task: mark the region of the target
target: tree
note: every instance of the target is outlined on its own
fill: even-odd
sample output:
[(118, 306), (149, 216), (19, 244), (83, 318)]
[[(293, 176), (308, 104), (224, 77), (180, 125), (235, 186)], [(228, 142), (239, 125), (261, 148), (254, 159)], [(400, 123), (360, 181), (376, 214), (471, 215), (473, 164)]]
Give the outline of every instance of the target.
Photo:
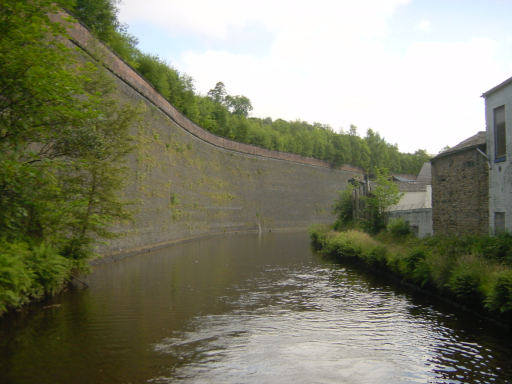
[(30, 299), (58, 292), (74, 272), (86, 266), (85, 260), (91, 255), (91, 246), (97, 238), (111, 236), (111, 226), (118, 220), (128, 217), (127, 203), (120, 199), (118, 193), (123, 184), (122, 173), (126, 156), (132, 147), (128, 130), (138, 112), (133, 107), (120, 105), (115, 99), (113, 82), (102, 65), (85, 60), (78, 51), (64, 45), (67, 37), (62, 23), (51, 22), (48, 16), (58, 11), (54, 3), (44, 0), (3, 0), (0, 9), (0, 129), (0, 314), (10, 307), (21, 305)]
[(227, 94), (224, 83), (222, 82), (217, 82), (214, 88), (208, 91), (207, 96), (215, 102), (224, 105)]
[(112, 39), (116, 31), (119, 26), (119, 22), (117, 17), (118, 9), (114, 1), (110, 0), (76, 0), (74, 8), (74, 12), (79, 19), (99, 38), (103, 41), (108, 42)]
[(335, 202), (333, 209), (333, 211), (337, 217), (334, 227), (335, 230), (340, 230), (348, 226), (355, 221), (353, 209), (354, 201), (354, 187), (351, 183), (345, 189), (339, 193), (339, 197)]
[(231, 113), (235, 115), (244, 117), (248, 117), (249, 112), (253, 109), (252, 105), (250, 101), (247, 97), (239, 95), (233, 96), (227, 95), (225, 98), (225, 103), (228, 109)]
[[(62, 24), (51, 22), (47, 15), (56, 12), (55, 6), (47, 0), (35, 0), (28, 2), (4, 0), (0, 12), (1, 27), (0, 42), (0, 62), (0, 201), (0, 232), (4, 239), (21, 239), (32, 244), (46, 242), (59, 249), (63, 248), (76, 237), (75, 228), (80, 221), (87, 233), (106, 234), (115, 216), (125, 217), (125, 213), (114, 213), (103, 209), (94, 216), (82, 216), (80, 207), (92, 202), (89, 195), (75, 193), (81, 184), (85, 189), (103, 183), (102, 196), (96, 186), (93, 196), (95, 206), (123, 204), (119, 199), (105, 200), (107, 188), (113, 194), (122, 184), (109, 182), (108, 168), (114, 174), (123, 167), (124, 156), (131, 147), (128, 138), (128, 127), (137, 113), (132, 108), (119, 106), (110, 95), (114, 85), (104, 73), (102, 67), (81, 61), (77, 52), (64, 45), (59, 37), (66, 36)], [(92, 243), (92, 237), (88, 235), (87, 242), (81, 242), (84, 246)], [(86, 176), (93, 173), (97, 176), (91, 178)]]
[(375, 171), (376, 175), (375, 180), (369, 193), (365, 198), (365, 219), (363, 220), (363, 224), (367, 232), (374, 234), (377, 233), (386, 227), (387, 215), (387, 210), (393, 205), (398, 203), (402, 195), (398, 188), (398, 185), (391, 180), (389, 173), (386, 169), (380, 169), (376, 168)]

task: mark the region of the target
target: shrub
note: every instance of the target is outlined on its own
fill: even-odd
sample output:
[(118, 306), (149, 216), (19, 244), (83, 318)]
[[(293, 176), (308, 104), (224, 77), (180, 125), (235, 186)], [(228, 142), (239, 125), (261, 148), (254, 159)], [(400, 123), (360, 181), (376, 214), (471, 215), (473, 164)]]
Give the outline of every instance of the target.
[(387, 264), (388, 254), (388, 248), (383, 245), (379, 245), (374, 247), (368, 252), (364, 253), (362, 256), (364, 260), (369, 266), (374, 267), (385, 268)]
[(27, 266), (32, 270), (34, 277), (33, 287), (34, 295), (38, 296), (45, 295), (52, 295), (59, 292), (69, 279), (71, 272), (72, 262), (58, 254), (57, 251), (50, 246), (44, 243), (33, 247), (31, 254), (27, 258)]
[(418, 284), (422, 287), (431, 282), (431, 274), (430, 267), (427, 260), (428, 254), (426, 250), (422, 248), (417, 247), (410, 250), (399, 262), (398, 266), (401, 273), (405, 278), (414, 282)]
[(19, 307), (33, 299), (55, 294), (62, 290), (71, 275), (71, 270), (74, 265), (72, 261), (63, 257), (52, 247), (44, 243), (32, 247), (24, 241), (12, 241), (0, 240), (0, 315), (11, 308)]
[(319, 250), (322, 249), (325, 244), (327, 234), (329, 230), (329, 227), (325, 225), (318, 224), (316, 225), (312, 225), (309, 229), (309, 233), (311, 240), (312, 245), (315, 250)]
[(333, 209), (333, 211), (336, 215), (337, 219), (334, 225), (334, 230), (340, 230), (347, 227), (352, 223), (354, 219), (353, 214), (353, 197), (354, 185), (349, 184), (346, 189), (340, 192), (338, 198), (335, 202)]
[(15, 243), (9, 243), (4, 241), (0, 241), (0, 315), (11, 307), (15, 307), (23, 304), (26, 302), (31, 290), (32, 275), (25, 265), (23, 260), (29, 253), (27, 245), (21, 242)]
[(512, 264), (512, 235), (508, 233), (504, 233), (497, 236), (496, 237), (482, 236), (475, 239), (473, 247), (473, 252), (481, 255), (487, 259), (494, 260), (507, 263), (508, 264)]
[(328, 254), (333, 254), (339, 257), (343, 258), (358, 257), (361, 253), (361, 249), (358, 243), (354, 241), (345, 233), (339, 233), (328, 240), (325, 250)]
[(456, 298), (462, 299), (471, 304), (480, 303), (483, 297), (480, 288), (482, 271), (476, 262), (471, 258), (466, 257), (461, 259), (458, 263), (452, 270), (446, 285), (449, 290), (453, 293)]
[(392, 235), (395, 239), (398, 239), (406, 237), (411, 234), (411, 230), (408, 222), (407, 222), (401, 218), (396, 218), (398, 219), (391, 219), (387, 225), (387, 229)]
[(487, 299), (486, 304), (489, 309), (498, 311), (502, 313), (512, 313), (512, 270), (505, 270), (499, 275), (489, 298)]

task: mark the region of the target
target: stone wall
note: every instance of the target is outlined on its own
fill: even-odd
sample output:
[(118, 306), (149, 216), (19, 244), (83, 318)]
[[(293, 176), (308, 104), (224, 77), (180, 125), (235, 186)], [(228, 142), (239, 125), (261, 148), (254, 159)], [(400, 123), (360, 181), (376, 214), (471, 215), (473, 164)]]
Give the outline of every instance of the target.
[(102, 254), (120, 254), (158, 247), (174, 241), (225, 232), (256, 230), (265, 231), (288, 228), (305, 228), (314, 222), (333, 222), (332, 205), (340, 190), (345, 188), (349, 179), (362, 173), (360, 169), (348, 166), (333, 169), (321, 161), (292, 154), (278, 152), (235, 142), (216, 136), (200, 128), (181, 114), (125, 63), (95, 40), (83, 26), (75, 24), (70, 27), (72, 42), (92, 58), (101, 59), (117, 83), (118, 97), (121, 102), (141, 105), (144, 111), (142, 122), (132, 129), (139, 143), (138, 149), (129, 159), (130, 170), (124, 195), (128, 199), (138, 202), (134, 221), (120, 225), (116, 230), (128, 234), (98, 248)]
[(489, 194), (489, 187), (488, 164), (486, 158), (474, 148), (469, 148), (464, 150), (437, 157), (432, 160), (432, 217), (434, 234), (439, 235), (447, 234), (454, 235), (469, 233), (475, 233), (488, 234), (489, 230), (488, 198)]

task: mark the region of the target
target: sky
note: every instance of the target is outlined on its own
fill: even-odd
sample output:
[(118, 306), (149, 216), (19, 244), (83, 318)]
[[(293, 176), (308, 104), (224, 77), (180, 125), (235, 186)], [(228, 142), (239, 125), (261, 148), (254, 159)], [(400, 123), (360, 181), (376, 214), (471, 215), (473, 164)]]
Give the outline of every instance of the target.
[(370, 127), (405, 153), (423, 149), (436, 155), (443, 147), (455, 145), (485, 128), (483, 93), (512, 76), (512, 0), (232, 0), (122, 0), (119, 6), (119, 20), (128, 26), (128, 32), (138, 38), (141, 51), (157, 55), (179, 71), (193, 77), (196, 92), (204, 95), (220, 81), (224, 82), (228, 94), (248, 96), (253, 106), (252, 116), (278, 118), (328, 124), (337, 132), (346, 131), (354, 124), (362, 137)]

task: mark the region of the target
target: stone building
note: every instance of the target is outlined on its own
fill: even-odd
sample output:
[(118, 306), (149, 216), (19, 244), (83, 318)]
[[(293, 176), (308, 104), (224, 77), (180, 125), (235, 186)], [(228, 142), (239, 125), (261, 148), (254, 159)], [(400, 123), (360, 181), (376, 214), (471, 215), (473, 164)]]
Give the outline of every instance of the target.
[(486, 153), (486, 132), (482, 131), (451, 148), (439, 154), (431, 160), (432, 170), (432, 209), (433, 231), (436, 235), (448, 234), (455, 235), (470, 233), (489, 234), (489, 165)]
[(485, 100), (485, 109), (487, 140), (487, 151), (489, 158), (490, 169), (489, 174), (489, 203), (490, 233), (495, 234), (506, 231), (512, 232), (512, 118), (512, 77), (486, 92), (482, 96)]

